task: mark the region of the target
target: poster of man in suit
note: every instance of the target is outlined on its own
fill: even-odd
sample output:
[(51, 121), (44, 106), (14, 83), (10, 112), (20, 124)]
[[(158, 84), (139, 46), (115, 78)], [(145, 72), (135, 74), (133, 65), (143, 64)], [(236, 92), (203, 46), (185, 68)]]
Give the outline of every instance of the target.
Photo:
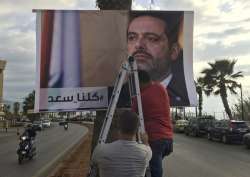
[[(188, 106), (197, 105), (196, 93), (194, 84), (192, 63), (193, 23), (193, 12), (187, 11), (99, 11), (91, 10), (87, 11), (63, 10), (36, 10), (37, 20), (37, 72), (35, 109), (38, 111), (72, 111), (88, 109), (107, 109), (111, 93), (113, 87), (121, 65), (129, 56), (133, 56), (139, 68), (149, 72), (153, 80), (161, 82), (165, 86), (169, 93), (171, 106)], [(120, 99), (129, 100), (129, 94), (124, 93)]]

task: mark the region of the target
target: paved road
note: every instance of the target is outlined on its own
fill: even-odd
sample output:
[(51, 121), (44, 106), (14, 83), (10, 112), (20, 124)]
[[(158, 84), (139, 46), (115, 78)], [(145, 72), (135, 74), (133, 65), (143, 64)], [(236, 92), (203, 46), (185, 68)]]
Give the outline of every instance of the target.
[(55, 123), (54, 126), (50, 128), (40, 132), (38, 132), (36, 139), (37, 155), (34, 160), (29, 161), (25, 161), (22, 165), (18, 165), (16, 150), (18, 146), (18, 140), (17, 136), (8, 136), (8, 138), (0, 136), (0, 177), (31, 177), (42, 171), (41, 170), (45, 167), (51, 163), (55, 158), (60, 156), (67, 148), (80, 140), (87, 132), (87, 128), (79, 125), (75, 125), (69, 124), (69, 128), (68, 131), (65, 131), (62, 126), (59, 126)]
[(174, 152), (168, 158), (164, 160), (164, 177), (250, 177), (250, 150), (246, 149), (243, 145), (236, 144), (230, 145), (223, 144), (219, 142), (211, 142), (204, 138), (188, 137), (183, 134), (175, 134)]

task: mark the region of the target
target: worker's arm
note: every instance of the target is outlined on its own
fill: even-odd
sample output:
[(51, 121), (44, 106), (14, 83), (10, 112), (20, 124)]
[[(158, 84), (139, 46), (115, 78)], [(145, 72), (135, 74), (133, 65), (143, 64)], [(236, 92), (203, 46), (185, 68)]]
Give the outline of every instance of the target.
[(148, 136), (146, 132), (144, 133), (142, 133), (140, 134), (142, 143), (148, 146), (149, 146), (148, 140)]

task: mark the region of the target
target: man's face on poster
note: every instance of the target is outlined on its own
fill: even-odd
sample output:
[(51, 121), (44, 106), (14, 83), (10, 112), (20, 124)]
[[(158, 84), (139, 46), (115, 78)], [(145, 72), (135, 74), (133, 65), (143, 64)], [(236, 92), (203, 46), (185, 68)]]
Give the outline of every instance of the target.
[(166, 27), (167, 29), (166, 23), (162, 20), (158, 18), (149, 16), (141, 16), (132, 20), (129, 25), (127, 37), (128, 54), (134, 56), (137, 62), (139, 69), (147, 71), (151, 76), (153, 80), (162, 80), (162, 76), (166, 77), (170, 71), (169, 70), (171, 60), (169, 44), (168, 38), (166, 34)]

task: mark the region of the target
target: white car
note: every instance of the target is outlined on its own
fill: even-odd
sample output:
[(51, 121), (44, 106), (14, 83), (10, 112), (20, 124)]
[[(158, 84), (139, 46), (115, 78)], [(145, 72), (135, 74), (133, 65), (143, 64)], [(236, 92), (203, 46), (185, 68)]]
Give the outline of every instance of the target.
[(32, 124), (32, 128), (33, 126), (35, 130), (39, 130), (39, 131), (43, 130), (44, 127), (42, 121), (34, 121)]
[(42, 125), (43, 123), (43, 127), (49, 128), (51, 125), (51, 121), (49, 120), (43, 120)]

